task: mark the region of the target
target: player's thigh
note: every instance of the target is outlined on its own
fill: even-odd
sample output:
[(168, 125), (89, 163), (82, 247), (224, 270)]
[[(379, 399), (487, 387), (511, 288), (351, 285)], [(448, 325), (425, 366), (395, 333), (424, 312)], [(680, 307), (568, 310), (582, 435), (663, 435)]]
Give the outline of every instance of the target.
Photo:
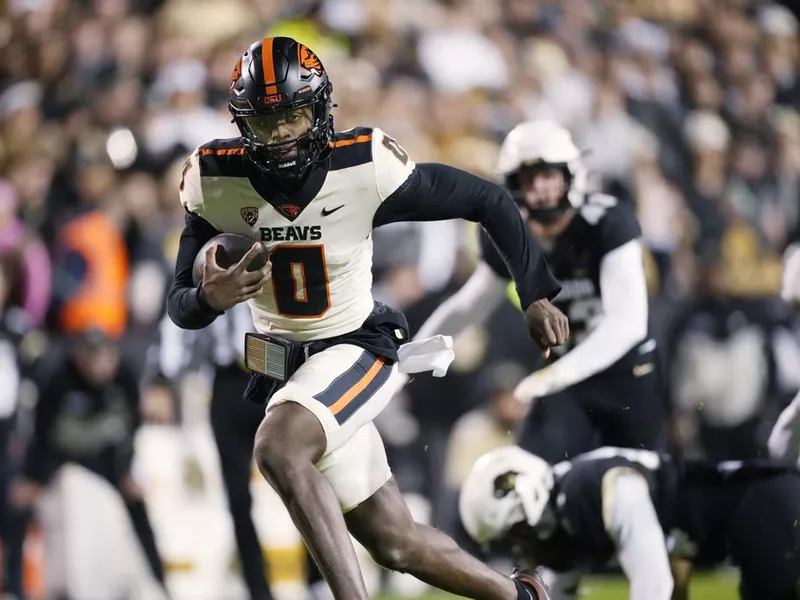
[(393, 380), (397, 375), (395, 366), (354, 345), (340, 343), (314, 355), (295, 372), (284, 386), (271, 397), (267, 407), (267, 413), (286, 402), (298, 403), (311, 412), (321, 424), (326, 436), (325, 455), (343, 446), (363, 425), (372, 421), (390, 401), (395, 388)]
[(739, 566), (741, 574), (740, 592), (743, 600), (788, 600), (800, 597), (800, 529), (797, 525), (800, 520), (800, 475), (789, 473), (769, 477), (751, 484), (735, 513), (731, 527), (731, 553), (733, 561)]
[(390, 479), (391, 473), (382, 439), (372, 421), (389, 402), (395, 389), (396, 368), (360, 348), (350, 345), (337, 345), (311, 357), (270, 400), (267, 411), (288, 402), (299, 404), (312, 413), (322, 426), (326, 439), (326, 447), (316, 466), (332, 487), (343, 511), (348, 511), (366, 500)]
[(369, 499), (391, 479), (392, 474), (381, 437), (374, 423), (369, 422), (364, 425), (339, 448), (324, 455), (317, 463), (317, 468), (330, 484), (344, 513), (351, 511)]
[(593, 449), (597, 446), (596, 434), (589, 418), (576, 401), (573, 391), (569, 388), (555, 394), (535, 400), (525, 415), (516, 433), (516, 442), (519, 446), (551, 463), (556, 463)]
[(652, 372), (639, 376), (627, 372), (596, 379), (594, 386), (587, 390), (585, 402), (586, 409), (592, 411), (592, 419), (600, 436), (602, 445), (662, 451), (666, 449), (668, 419), (661, 392), (657, 373)]

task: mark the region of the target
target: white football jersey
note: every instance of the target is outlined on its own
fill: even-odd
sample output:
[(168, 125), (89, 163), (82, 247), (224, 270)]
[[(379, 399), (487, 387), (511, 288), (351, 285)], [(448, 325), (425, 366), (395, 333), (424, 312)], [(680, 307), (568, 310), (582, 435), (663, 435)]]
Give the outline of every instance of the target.
[(255, 299), (249, 301), (256, 328), (300, 342), (335, 337), (358, 329), (373, 310), (372, 283), (372, 239), (373, 217), (380, 204), (406, 181), (416, 166), (397, 142), (377, 128), (356, 128), (335, 134), (329, 168), (314, 170), (299, 193), (290, 197), (268, 187), (268, 179), (254, 175), (238, 138), (215, 141), (197, 148), (186, 163), (180, 195), (183, 206), (207, 221), (219, 231), (244, 235), (264, 242), (272, 263), (272, 280)]

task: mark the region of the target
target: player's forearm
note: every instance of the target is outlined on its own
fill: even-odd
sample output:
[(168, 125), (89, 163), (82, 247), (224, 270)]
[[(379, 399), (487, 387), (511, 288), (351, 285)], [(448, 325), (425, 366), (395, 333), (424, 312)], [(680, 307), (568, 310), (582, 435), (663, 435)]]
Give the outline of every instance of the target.
[(201, 329), (209, 325), (221, 313), (217, 313), (205, 302), (202, 292), (199, 288), (191, 288), (181, 287), (173, 284), (168, 294), (167, 303), (167, 311), (170, 318), (175, 324), (183, 329)]
[(553, 378), (550, 394), (585, 380), (609, 368), (645, 338), (647, 332), (642, 333), (631, 327), (629, 322), (624, 319), (604, 317), (600, 325), (572, 350), (548, 367), (546, 375)]
[(177, 326), (183, 329), (201, 329), (212, 323), (220, 314), (210, 307), (206, 301), (201, 287), (188, 286), (176, 278), (167, 294), (167, 311), (170, 318)]
[(800, 458), (800, 392), (794, 399), (783, 411), (777, 420), (770, 434), (767, 445), (770, 456), (796, 464)]
[(187, 212), (186, 223), (180, 241), (173, 282), (167, 294), (167, 311), (170, 318), (176, 325), (184, 329), (200, 329), (210, 324), (220, 313), (211, 308), (205, 300), (202, 288), (193, 286), (192, 271), (195, 258), (205, 243), (215, 235), (217, 231), (200, 218)]
[(502, 302), (506, 295), (506, 282), (493, 273), (485, 263), (480, 263), (468, 281), (452, 296), (437, 308), (421, 327), (414, 339), (424, 339), (438, 334), (456, 336), (470, 325), (483, 323), (488, 317)]
[(374, 218), (375, 227), (391, 222), (402, 221), (423, 221), (446, 220), (458, 218), (480, 223), (492, 239), (514, 279), (523, 308), (540, 299), (554, 297), (561, 288), (550, 272), (541, 249), (530, 233), (526, 224), (509, 195), (499, 186), (463, 171), (444, 165), (433, 163), (418, 164), (406, 183), (382, 203)]
[(603, 259), (600, 272), (600, 285), (604, 315), (601, 321), (591, 333), (571, 351), (553, 364), (541, 375), (553, 378), (551, 393), (584, 380), (610, 367), (646, 338), (648, 329), (648, 300), (645, 276), (643, 270), (641, 248), (638, 241), (634, 240), (612, 251)]
[(673, 588), (673, 580), (663, 532), (649, 494), (648, 485), (642, 476), (629, 470), (616, 473), (609, 471), (603, 480), (603, 510), (607, 531), (617, 546), (620, 565), (630, 584), (630, 600), (671, 600)]
[(784, 300), (795, 303), (800, 301), (800, 243), (796, 243), (788, 247), (784, 255), (782, 284), (781, 295)]

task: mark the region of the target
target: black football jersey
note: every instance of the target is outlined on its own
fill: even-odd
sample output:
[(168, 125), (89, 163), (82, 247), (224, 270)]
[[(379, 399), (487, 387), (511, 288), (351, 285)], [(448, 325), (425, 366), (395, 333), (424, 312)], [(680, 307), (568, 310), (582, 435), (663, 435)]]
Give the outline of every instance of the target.
[(603, 501), (603, 492), (615, 472), (636, 471), (648, 481), (651, 499), (667, 542), (667, 548), (671, 556), (689, 559), (697, 566), (717, 566), (729, 557), (731, 528), (736, 512), (750, 485), (759, 480), (788, 472), (799, 474), (793, 466), (766, 460), (713, 463), (702, 461), (682, 462), (665, 455), (647, 451), (604, 447), (554, 467), (556, 482), (551, 498), (556, 516), (556, 526), (552, 534), (542, 540), (528, 525), (519, 525), (510, 530), (518, 551), (537, 563), (561, 572), (581, 567), (592, 569), (608, 564), (615, 556), (616, 548), (606, 529), (603, 514), (612, 507)]
[(672, 486), (663, 478), (671, 473), (661, 469), (664, 457), (654, 452), (612, 448), (602, 448), (584, 456), (555, 466), (556, 482), (551, 496), (557, 524), (553, 533), (543, 539), (537, 535), (527, 525), (517, 526), (511, 530), (518, 551), (537, 563), (561, 572), (578, 568), (599, 568), (609, 563), (615, 556), (615, 544), (607, 533), (604, 518), (603, 490), (615, 475), (633, 471), (642, 475), (648, 482), (652, 499), (660, 516), (671, 511), (669, 499), (664, 496)]
[[(633, 205), (605, 194), (593, 194), (588, 196), (585, 202), (566, 229), (559, 237), (551, 249), (545, 251), (548, 263), (554, 275), (561, 283), (562, 289), (552, 302), (569, 318), (572, 335), (563, 350), (569, 350), (583, 340), (592, 330), (596, 321), (603, 313), (600, 285), (600, 265), (604, 255), (641, 236), (641, 230)], [(511, 280), (505, 265), (488, 235), (480, 229), (480, 247), (482, 260), (488, 264), (498, 276)], [(632, 350), (613, 367), (630, 367), (635, 363), (638, 347)]]
[[(798, 472), (793, 466), (766, 459), (755, 459), (746, 461), (729, 461), (718, 463), (699, 461), (690, 461), (680, 466), (680, 485), (676, 492), (676, 511), (667, 530), (670, 537), (672, 555), (692, 559), (695, 564), (713, 566), (725, 560), (729, 553), (731, 523), (738, 507), (751, 484), (762, 479), (789, 472)], [(683, 548), (677, 546), (684, 541), (690, 542)], [(758, 523), (753, 523), (753, 527), (758, 527)]]

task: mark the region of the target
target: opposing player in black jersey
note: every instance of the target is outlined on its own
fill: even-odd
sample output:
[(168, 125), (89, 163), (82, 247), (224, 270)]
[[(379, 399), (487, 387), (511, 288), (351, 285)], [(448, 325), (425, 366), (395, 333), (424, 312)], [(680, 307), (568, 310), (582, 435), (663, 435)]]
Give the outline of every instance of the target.
[(800, 471), (773, 462), (678, 463), (667, 455), (646, 451), (605, 447), (553, 466), (514, 445), (485, 454), (475, 465), (461, 491), (460, 514), (468, 534), (481, 544), (504, 541), (513, 546), (518, 557), (549, 568), (546, 574), (553, 600), (575, 599), (581, 575), (617, 559), (630, 583), (630, 600), (666, 600), (685, 597), (692, 565), (715, 566), (730, 558), (740, 569), (740, 596), (745, 600), (796, 600), (800, 591)]
[[(666, 441), (666, 416), (658, 390), (654, 341), (648, 335), (648, 301), (640, 238), (641, 232), (633, 206), (603, 194), (585, 194), (585, 174), (579, 152), (567, 130), (552, 121), (537, 121), (520, 124), (509, 133), (502, 146), (496, 170), (516, 199), (533, 232), (543, 245), (551, 267), (563, 288), (553, 302), (568, 315), (572, 336), (565, 355), (522, 381), (516, 391), (520, 400), (533, 402), (516, 440), (524, 448), (553, 463), (603, 445), (661, 450)], [(434, 313), (417, 334), (423, 338), (436, 334), (455, 335), (468, 325), (485, 319), (506, 297), (509, 275), (494, 243), (481, 230), (482, 259), (469, 281)]]
[[(549, 301), (560, 289), (513, 202), (501, 187), (441, 164), (415, 164), (399, 143), (376, 127), (334, 133), (330, 82), (320, 59), (306, 46), (286, 37), (258, 40), (242, 55), (232, 74), (229, 108), (241, 137), (201, 145), (185, 163), (180, 197), (188, 216), (180, 242), (174, 281), (168, 295), (168, 315), (183, 329), (201, 329), (238, 302), (248, 300), (258, 334), (247, 337), (246, 362), (255, 371), (246, 396), (267, 406), (266, 415), (256, 435), (254, 455), (261, 472), (280, 495), (337, 600), (366, 600), (367, 593), (347, 529), (387, 568), (408, 572), (435, 586), (468, 598), (546, 600), (546, 591), (532, 575), (522, 574), (510, 579), (475, 560), (443, 534), (414, 522), (391, 475), (382, 441), (372, 421), (391, 399), (403, 360), (414, 355), (404, 315), (374, 302), (371, 292), (372, 229), (391, 222), (463, 218), (480, 222), (495, 242), (515, 280), (532, 336), (545, 348), (561, 343), (568, 334), (567, 319)], [(200, 286), (193, 284), (193, 262), (203, 244), (222, 231), (251, 237), (254, 247), (239, 263), (225, 270), (216, 264), (214, 247), (207, 249)], [(249, 272), (246, 267), (264, 247), (270, 260), (261, 270)]]

